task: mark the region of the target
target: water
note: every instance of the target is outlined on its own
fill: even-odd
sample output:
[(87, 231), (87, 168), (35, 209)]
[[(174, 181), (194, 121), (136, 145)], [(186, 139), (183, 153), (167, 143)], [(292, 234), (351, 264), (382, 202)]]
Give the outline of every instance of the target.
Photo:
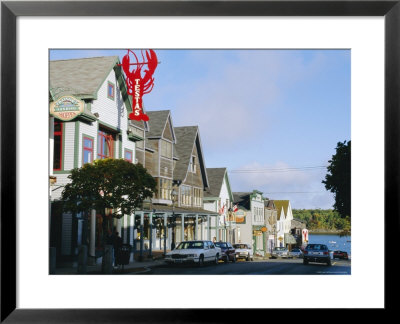
[(324, 244), (328, 246), (329, 250), (337, 250), (346, 251), (350, 256), (351, 254), (351, 242), (347, 242), (351, 240), (351, 236), (347, 236), (341, 237), (339, 235), (331, 234), (309, 234), (309, 244), (315, 243), (319, 243)]

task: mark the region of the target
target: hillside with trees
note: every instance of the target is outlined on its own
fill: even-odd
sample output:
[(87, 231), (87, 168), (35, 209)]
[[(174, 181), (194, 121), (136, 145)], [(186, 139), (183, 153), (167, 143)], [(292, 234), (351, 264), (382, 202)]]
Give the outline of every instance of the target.
[(344, 235), (349, 235), (351, 230), (351, 226), (350, 217), (342, 217), (338, 212), (331, 209), (326, 210), (318, 209), (313, 210), (311, 209), (293, 209), (293, 217), (306, 222), (307, 229), (311, 231), (336, 231)]

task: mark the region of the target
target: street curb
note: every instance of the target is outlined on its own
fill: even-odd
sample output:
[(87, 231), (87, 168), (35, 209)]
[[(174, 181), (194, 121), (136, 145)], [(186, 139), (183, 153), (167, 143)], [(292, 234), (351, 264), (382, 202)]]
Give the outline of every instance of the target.
[[(161, 267), (165, 265), (165, 263), (158, 263), (158, 264), (142, 266), (138, 267), (125, 268), (123, 273), (119, 273), (118, 271), (112, 273), (110, 273), (115, 275), (122, 274), (141, 274), (150, 272), (154, 268)], [(57, 273), (57, 269), (56, 268), (56, 273), (53, 275), (102, 275), (104, 274), (100, 270), (94, 269), (88, 270), (85, 274), (81, 274), (77, 273), (75, 268), (69, 268), (70, 272), (61, 273)], [(143, 268), (144, 270), (139, 271), (135, 271), (135, 269), (140, 269)]]

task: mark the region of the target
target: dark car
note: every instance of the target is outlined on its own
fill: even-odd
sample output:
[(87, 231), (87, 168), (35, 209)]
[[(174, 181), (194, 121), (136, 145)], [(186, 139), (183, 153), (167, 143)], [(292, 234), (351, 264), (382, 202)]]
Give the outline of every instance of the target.
[(347, 260), (349, 259), (348, 254), (347, 252), (338, 250), (334, 250), (336, 251), (333, 251), (333, 258), (343, 259)]
[(326, 263), (329, 267), (331, 264), (331, 260), (329, 251), (328, 247), (324, 244), (308, 244), (303, 254), (303, 264), (307, 264), (310, 262)]
[(236, 262), (236, 256), (234, 247), (228, 242), (216, 242), (215, 245), (221, 249), (221, 254), (220, 259), (227, 263), (227, 262), (231, 261), (232, 262)]

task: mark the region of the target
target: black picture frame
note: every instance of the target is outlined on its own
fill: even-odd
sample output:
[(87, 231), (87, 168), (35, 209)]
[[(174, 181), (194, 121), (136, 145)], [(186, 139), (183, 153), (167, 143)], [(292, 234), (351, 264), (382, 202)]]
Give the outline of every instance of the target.
[[(373, 197), (370, 197), (371, 208), (376, 208), (379, 213), (385, 212), (385, 310), (391, 310), (395, 302), (387, 296), (392, 296), (397, 283), (390, 262), (394, 261), (389, 257), (387, 247), (395, 247), (394, 240), (399, 235), (399, 163), (400, 147), (399, 136), (400, 116), (399, 112), (400, 96), (400, 0), (360, 1), (354, 0), (344, 1), (314, 0), (310, 1), (262, 0), (256, 1), (132, 1), (125, 2), (101, 1), (64, 2), (58, 1), (5, 1), (1, 3), (1, 168), (1, 321), (7, 323), (98, 323), (125, 323), (164, 322), (187, 323), (205, 321), (227, 321), (234, 318), (240, 310), (220, 309), (211, 313), (192, 309), (109, 309), (16, 309), (16, 276), (16, 190), (16, 133), (17, 129), (16, 120), (16, 43), (17, 39), (16, 20), (18, 16), (384, 16), (385, 20), (385, 156), (385, 191), (384, 206), (373, 206)], [(251, 311), (258, 312), (263, 311), (259, 309)]]

